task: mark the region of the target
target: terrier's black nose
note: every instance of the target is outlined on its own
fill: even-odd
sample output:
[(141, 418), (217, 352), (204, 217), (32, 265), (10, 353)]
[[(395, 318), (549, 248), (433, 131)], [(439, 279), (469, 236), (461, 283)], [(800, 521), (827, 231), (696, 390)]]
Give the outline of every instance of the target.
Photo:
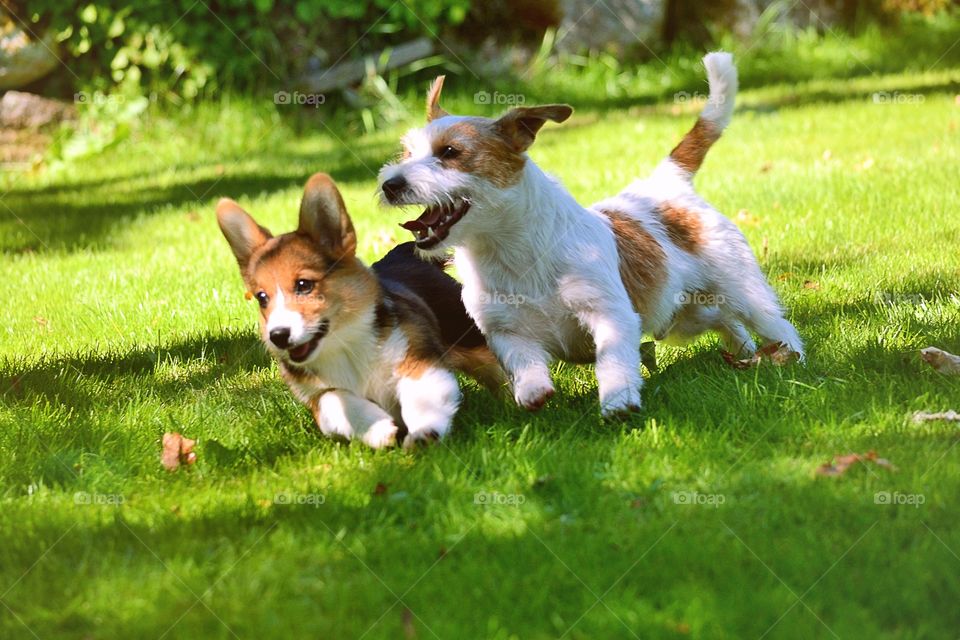
[(270, 341), (276, 346), (281, 349), (286, 348), (289, 344), (290, 332), (290, 328), (275, 328), (270, 331), (269, 334)]
[(407, 188), (408, 184), (405, 178), (401, 176), (396, 176), (385, 181), (382, 185), (382, 189), (388, 200), (392, 201), (400, 196), (403, 191)]

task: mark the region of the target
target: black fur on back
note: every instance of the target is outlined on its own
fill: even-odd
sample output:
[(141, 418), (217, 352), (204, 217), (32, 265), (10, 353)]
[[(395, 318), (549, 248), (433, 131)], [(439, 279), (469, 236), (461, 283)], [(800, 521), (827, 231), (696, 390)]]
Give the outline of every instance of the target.
[(398, 287), (407, 289), (423, 300), (435, 316), (439, 324), (442, 339), (447, 347), (455, 345), (467, 348), (482, 346), (486, 344), (482, 334), (465, 310), (461, 297), (462, 285), (443, 270), (447, 262), (442, 260), (430, 261), (419, 258), (415, 253), (414, 242), (406, 242), (396, 246), (370, 267), (388, 292)]

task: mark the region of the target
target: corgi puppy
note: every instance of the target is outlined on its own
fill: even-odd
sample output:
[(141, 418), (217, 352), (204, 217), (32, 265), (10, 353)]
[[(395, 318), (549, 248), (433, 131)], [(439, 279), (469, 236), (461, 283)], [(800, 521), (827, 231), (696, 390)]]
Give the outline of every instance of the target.
[(401, 443), (406, 447), (447, 435), (462, 396), (454, 371), (462, 371), (495, 388), (505, 379), (485, 340), (462, 306), (460, 284), (443, 271), (444, 263), (416, 258), (412, 242), (399, 245), (369, 269), (356, 257), (357, 237), (340, 193), (329, 175), (314, 174), (305, 186), (297, 230), (275, 237), (232, 200), (224, 198), (217, 204), (217, 221), (237, 260), (248, 294), (259, 303), (261, 337), (293, 395), (310, 409), (323, 434), (347, 440), (359, 439), (375, 449)]

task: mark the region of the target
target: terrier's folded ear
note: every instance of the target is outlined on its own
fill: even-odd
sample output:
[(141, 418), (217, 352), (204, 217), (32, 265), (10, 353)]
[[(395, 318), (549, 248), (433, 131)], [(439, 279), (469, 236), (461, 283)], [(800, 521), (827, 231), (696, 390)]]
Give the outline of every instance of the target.
[(307, 235), (313, 240), (335, 260), (354, 257), (357, 244), (356, 234), (339, 190), (330, 176), (323, 173), (316, 173), (306, 183), (300, 211), (298, 232)]
[(216, 214), (220, 228), (232, 250), (242, 271), (245, 271), (251, 256), (259, 247), (272, 237), (270, 231), (260, 225), (232, 199), (223, 198), (217, 203)]
[(553, 104), (533, 107), (518, 107), (510, 110), (496, 121), (495, 125), (507, 139), (511, 141), (515, 151), (522, 152), (528, 149), (534, 141), (537, 134), (546, 121), (561, 123), (568, 119), (574, 111), (571, 106), (563, 104)]

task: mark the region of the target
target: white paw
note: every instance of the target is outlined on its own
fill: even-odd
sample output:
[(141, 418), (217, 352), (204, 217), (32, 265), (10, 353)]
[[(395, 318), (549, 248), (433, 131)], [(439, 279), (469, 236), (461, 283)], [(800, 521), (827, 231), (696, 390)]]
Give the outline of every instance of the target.
[(395, 446), (397, 441), (398, 428), (390, 419), (382, 419), (371, 425), (361, 438), (364, 443), (373, 448), (377, 449)]
[(554, 388), (549, 379), (544, 380), (540, 379), (524, 379), (515, 385), (514, 393), (517, 404), (522, 407), (531, 411), (538, 411), (554, 393)]
[(626, 387), (607, 395), (601, 399), (601, 412), (604, 418), (621, 417), (640, 410), (641, 406), (641, 396), (639, 388), (631, 387)]

